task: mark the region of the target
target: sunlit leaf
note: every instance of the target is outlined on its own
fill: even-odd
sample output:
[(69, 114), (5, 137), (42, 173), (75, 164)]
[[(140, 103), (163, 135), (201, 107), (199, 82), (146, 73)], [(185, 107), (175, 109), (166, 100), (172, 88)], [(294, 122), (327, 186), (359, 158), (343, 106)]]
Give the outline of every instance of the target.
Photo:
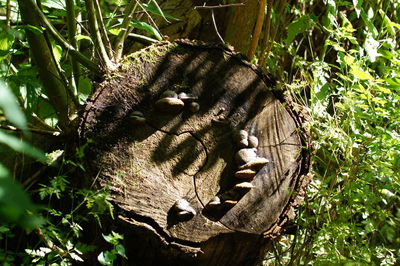
[(351, 69), (351, 73), (359, 79), (364, 80), (370, 80), (374, 79), (373, 76), (372, 76), (368, 73), (362, 70), (358, 67), (352, 67)]
[(360, 17), (360, 15), (362, 7), (363, 0), (352, 0), (354, 7), (356, 13), (358, 18)]
[(7, 85), (3, 80), (0, 80), (0, 107), (4, 112), (7, 119), (12, 123), (18, 127), (22, 129), (26, 128), (26, 120), (24, 115), (22, 111), (21, 110), (16, 98)]
[(0, 50), (3, 51), (8, 51), (12, 46), (14, 42), (14, 36), (10, 33), (6, 31), (0, 31)]
[(135, 20), (131, 22), (131, 24), (132, 26), (139, 29), (144, 30), (149, 33), (153, 35), (160, 41), (162, 40), (162, 36), (160, 34), (154, 27), (150, 25), (145, 22), (136, 20)]

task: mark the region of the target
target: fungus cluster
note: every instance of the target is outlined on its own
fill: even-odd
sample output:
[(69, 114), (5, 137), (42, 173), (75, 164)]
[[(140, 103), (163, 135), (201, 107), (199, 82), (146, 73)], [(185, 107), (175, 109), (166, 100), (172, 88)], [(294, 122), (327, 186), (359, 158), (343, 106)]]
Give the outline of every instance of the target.
[(215, 196), (207, 205), (208, 208), (214, 209), (222, 207), (233, 207), (244, 194), (255, 186), (250, 182), (262, 167), (270, 161), (263, 157), (257, 156), (257, 150), (259, 142), (257, 137), (249, 134), (244, 130), (240, 130), (235, 138), (239, 149), (235, 155), (235, 161), (238, 166), (238, 170), (234, 174), (238, 181), (232, 189), (219, 196)]
[(155, 105), (157, 109), (163, 112), (172, 113), (177, 113), (181, 111), (185, 105), (186, 104), (188, 105), (191, 112), (195, 112), (199, 111), (200, 107), (200, 106), (196, 101), (197, 99), (198, 98), (190, 94), (186, 94), (185, 92), (182, 92), (178, 94), (175, 92), (171, 90), (166, 90), (161, 94), (160, 98), (156, 101)]

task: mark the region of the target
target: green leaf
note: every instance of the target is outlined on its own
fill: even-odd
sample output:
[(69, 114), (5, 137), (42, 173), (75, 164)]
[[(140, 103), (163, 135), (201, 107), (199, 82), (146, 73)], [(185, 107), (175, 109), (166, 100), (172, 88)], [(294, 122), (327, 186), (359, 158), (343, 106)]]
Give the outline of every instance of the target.
[(6, 31), (1, 31), (0, 34), (0, 50), (3, 51), (9, 51), (12, 46), (14, 42), (14, 36), (10, 33)]
[(7, 119), (12, 123), (18, 127), (22, 129), (26, 129), (26, 120), (24, 115), (20, 108), (16, 98), (7, 85), (3, 80), (0, 80), (0, 107), (4, 112)]
[(106, 242), (107, 241), (109, 243), (113, 243), (114, 242), (114, 238), (110, 235), (106, 235), (102, 234), (102, 235)]
[(86, 40), (90, 42), (91, 43), (93, 43), (92, 39), (88, 36), (86, 35), (76, 35), (75, 38), (77, 42), (81, 41), (82, 40)]
[(364, 71), (360, 68), (356, 66), (352, 66), (350, 72), (359, 79), (364, 80), (370, 80), (375, 79), (369, 73)]
[(149, 33), (153, 35), (160, 41), (162, 40), (162, 36), (160, 34), (154, 27), (150, 25), (145, 22), (136, 20), (134, 20), (131, 22), (131, 26), (132, 26), (139, 29), (144, 30)]
[(112, 265), (115, 259), (116, 259), (116, 255), (113, 253), (109, 251), (104, 251), (106, 252), (101, 252), (98, 256), (98, 261), (103, 265)]
[(297, 19), (290, 24), (289, 23), (288, 29), (288, 33), (285, 43), (286, 41), (286, 45), (289, 45), (295, 38), (298, 34), (301, 34), (311, 27), (312, 23), (311, 24), (312, 21), (308, 15), (306, 15)]
[(38, 159), (43, 162), (45, 162), (48, 160), (44, 153), (37, 149), (32, 146), (26, 142), (19, 139), (13, 136), (0, 131), (0, 143), (2, 143), (8, 146), (16, 151), (30, 156), (34, 158)]
[(371, 33), (374, 38), (375, 38), (378, 36), (378, 32), (376, 28), (372, 22), (371, 22), (373, 18), (373, 11), (371, 8), (368, 12), (368, 15), (362, 8), (361, 12), (361, 16), (370, 33)]
[(395, 36), (396, 33), (391, 20), (390, 19), (385, 13), (382, 9), (379, 9), (379, 12), (383, 19), (384, 24), (386, 28), (390, 35)]
[(17, 223), (22, 226), (26, 228), (32, 228), (39, 225), (42, 221), (37, 217), (32, 216), (34, 215), (29, 215), (29, 213), (35, 212), (35, 206), (30, 200), (28, 196), (19, 184), (15, 183), (15, 180), (12, 179), (8, 171), (4, 166), (0, 164), (0, 222), (10, 222)]
[(170, 19), (178, 21), (180, 21), (180, 19), (166, 13), (162, 11), (157, 2), (153, 0), (152, 1), (155, 5), (156, 6), (150, 5), (145, 3), (141, 4), (143, 8), (152, 13), (156, 15), (161, 16), (167, 21), (168, 21), (167, 18)]
[(360, 17), (360, 15), (362, 7), (363, 0), (352, 0), (355, 10), (356, 13), (358, 18)]
[(115, 249), (119, 255), (125, 258), (126, 258), (126, 254), (124, 246), (120, 244), (119, 244), (117, 245), (116, 245)]

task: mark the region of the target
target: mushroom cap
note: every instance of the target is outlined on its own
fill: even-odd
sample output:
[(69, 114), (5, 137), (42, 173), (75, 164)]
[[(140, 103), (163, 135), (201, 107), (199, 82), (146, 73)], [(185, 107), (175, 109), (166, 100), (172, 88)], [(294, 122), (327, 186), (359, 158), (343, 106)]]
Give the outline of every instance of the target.
[(147, 123), (146, 122), (146, 118), (145, 118), (141, 116), (130, 116), (131, 119), (133, 123), (138, 125), (143, 124)]
[(254, 186), (254, 185), (249, 182), (243, 182), (236, 184), (234, 187), (234, 189), (241, 190), (249, 190), (255, 187)]
[(248, 139), (248, 144), (250, 148), (257, 148), (259, 143), (259, 141), (257, 137), (255, 136), (249, 136)]
[(236, 163), (239, 165), (245, 164), (257, 158), (256, 150), (252, 148), (243, 148), (238, 151), (235, 156)]
[(221, 199), (217, 196), (216, 196), (207, 204), (211, 206), (216, 206), (221, 204)]
[(269, 160), (263, 157), (256, 157), (256, 158), (245, 164), (239, 167), (239, 169), (251, 169), (258, 170), (262, 168), (263, 166), (269, 162)]
[(235, 200), (225, 200), (223, 203), (224, 205), (232, 207), (233, 206), (237, 204), (239, 202)]
[(144, 117), (143, 113), (139, 111), (133, 111), (130, 113), (130, 117), (134, 116), (139, 117)]
[(198, 99), (198, 97), (194, 96), (195, 95), (184, 93), (186, 92), (181, 92), (180, 94), (179, 92), (178, 98), (181, 100), (186, 102), (187, 101), (194, 101)]
[(190, 111), (194, 113), (199, 111), (200, 109), (200, 105), (196, 102), (191, 102), (189, 106)]
[(252, 169), (243, 169), (241, 170), (240, 170), (235, 173), (235, 177), (241, 179), (249, 179), (254, 177), (257, 173), (258, 172)]
[(241, 148), (245, 148), (249, 146), (249, 144), (248, 139), (240, 139), (238, 143), (238, 146)]
[(156, 101), (155, 105), (158, 110), (165, 112), (177, 113), (181, 111), (184, 106), (184, 102), (181, 100), (177, 98), (169, 97), (165, 97), (167, 98), (162, 98)]
[(238, 133), (238, 134), (241, 140), (242, 139), (247, 139), (248, 137), (248, 132), (245, 130), (240, 130)]
[(178, 96), (176, 92), (171, 90), (167, 90), (165, 91), (161, 94), (160, 98), (169, 98), (167, 97), (174, 98), (178, 98)]

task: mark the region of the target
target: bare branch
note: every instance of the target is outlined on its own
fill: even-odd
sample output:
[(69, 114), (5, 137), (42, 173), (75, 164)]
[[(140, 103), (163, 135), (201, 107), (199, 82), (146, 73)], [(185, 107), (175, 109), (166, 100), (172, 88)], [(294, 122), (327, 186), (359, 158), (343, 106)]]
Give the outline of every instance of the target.
[(211, 14), (214, 27), (215, 30), (217, 35), (221, 41), (221, 42), (225, 44), (225, 42), (221, 35), (219, 33), (216, 23), (214, 15), (214, 11), (215, 10), (211, 9)]
[(243, 6), (247, 3), (231, 3), (233, 4), (229, 4), (214, 6), (206, 6), (205, 4), (202, 6), (195, 6), (194, 9), (211, 9), (224, 8), (236, 6)]

